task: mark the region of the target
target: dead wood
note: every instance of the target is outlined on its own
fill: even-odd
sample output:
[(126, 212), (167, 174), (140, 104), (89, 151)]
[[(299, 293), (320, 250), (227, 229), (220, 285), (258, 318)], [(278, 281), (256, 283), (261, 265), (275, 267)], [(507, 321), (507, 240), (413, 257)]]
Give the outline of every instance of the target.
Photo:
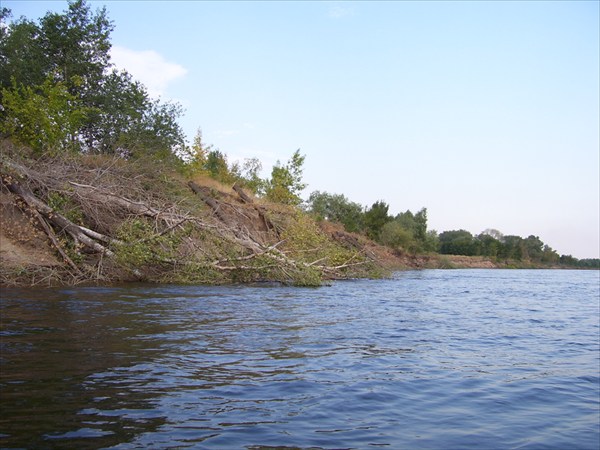
[(33, 210), (38, 212), (51, 223), (56, 226), (59, 230), (67, 232), (75, 241), (83, 244), (96, 252), (110, 256), (114, 255), (112, 251), (92, 239), (83, 231), (81, 227), (75, 224), (65, 217), (37, 198), (30, 189), (17, 181), (13, 176), (2, 174), (2, 183), (7, 187), (9, 191), (18, 196)]
[(239, 196), (244, 203), (253, 205), (258, 214), (267, 231), (274, 231), (278, 238), (279, 237), (279, 233), (277, 229), (265, 214), (262, 208), (254, 202), (252, 198), (247, 195), (239, 184), (237, 182), (233, 185), (233, 189)]
[(79, 268), (66, 253), (58, 241), (57, 237), (42, 215), (38, 211), (34, 209), (30, 209), (30, 211), (38, 221), (51, 242), (66, 263), (80, 275), (83, 274)]
[(253, 204), (254, 202), (243, 190), (240, 185), (236, 182), (233, 186), (233, 190), (237, 193), (243, 202), (247, 204)]

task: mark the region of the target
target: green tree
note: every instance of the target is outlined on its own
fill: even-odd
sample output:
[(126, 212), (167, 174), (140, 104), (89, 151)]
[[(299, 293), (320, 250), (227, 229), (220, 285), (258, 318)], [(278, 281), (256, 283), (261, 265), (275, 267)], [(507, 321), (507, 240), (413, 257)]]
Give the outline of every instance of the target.
[(322, 220), (326, 220), (336, 222), (343, 224), (345, 229), (350, 232), (357, 232), (362, 230), (364, 226), (364, 215), (362, 206), (349, 200), (342, 194), (330, 194), (326, 192), (315, 191), (309, 196), (308, 203), (308, 210)]
[(303, 167), (305, 156), (300, 154), (300, 150), (296, 150), (287, 164), (283, 166), (279, 160), (272, 170), (271, 177), (266, 186), (266, 196), (270, 201), (298, 206), (302, 201), (299, 195), (306, 188), (306, 184), (302, 182)]
[(477, 244), (473, 236), (470, 232), (460, 229), (462, 230), (457, 230), (445, 231), (439, 234), (440, 249), (440, 253), (444, 254), (474, 256), (477, 252)]
[(513, 259), (519, 261), (523, 259), (525, 253), (524, 249), (524, 245), (522, 237), (514, 235), (508, 235), (503, 237), (502, 245), (499, 250), (498, 257), (502, 259)]
[(69, 93), (65, 83), (60, 82), (56, 83), (49, 78), (39, 88), (19, 86), (14, 81), (11, 89), (2, 88), (2, 96), (4, 104), (4, 117), (0, 125), (0, 131), (13, 136), (39, 153), (45, 150), (51, 153), (57, 154), (67, 150), (77, 148), (77, 132), (86, 117), (86, 111), (77, 97)]
[(403, 250), (413, 252), (417, 250), (416, 242), (414, 236), (411, 231), (407, 229), (397, 220), (393, 220), (384, 224), (381, 230), (379, 239), (381, 243), (395, 250)]
[(185, 153), (183, 157), (184, 162), (183, 167), (183, 172), (188, 176), (196, 175), (205, 172), (205, 166), (207, 162), (207, 155), (211, 148), (206, 146), (203, 141), (202, 132), (199, 127), (194, 138), (191, 146), (185, 148)]
[(552, 264), (556, 264), (560, 261), (560, 257), (557, 252), (547, 245), (544, 245), (543, 250), (543, 252), (541, 260), (543, 263)]
[[(49, 12), (40, 20), (40, 42), (46, 61), (46, 72), (58, 75), (58, 79), (68, 84), (70, 92), (87, 101), (93, 101), (96, 85), (100, 82), (109, 66), (110, 34), (114, 28), (113, 24), (109, 21), (105, 7), (93, 12), (85, 0), (74, 0), (69, 3), (68, 10), (62, 14)], [(68, 83), (75, 76), (80, 77), (83, 82), (79, 85)]]
[(523, 241), (524, 253), (523, 258), (531, 261), (538, 262), (542, 261), (544, 243), (536, 236), (531, 235)]
[(427, 241), (427, 209), (423, 208), (417, 212), (414, 216), (415, 227), (414, 231), (415, 239), (423, 244)]
[(206, 157), (206, 162), (204, 168), (212, 178), (225, 183), (230, 181), (230, 175), (226, 155), (219, 150), (215, 149), (209, 151)]
[(496, 258), (500, 251), (502, 244), (500, 241), (484, 231), (476, 237), (479, 244), (479, 254), (483, 256), (487, 256), (492, 258)]
[(366, 232), (369, 237), (374, 240), (379, 240), (381, 231), (384, 225), (394, 219), (388, 216), (389, 205), (381, 200), (376, 202), (365, 212), (364, 217)]
[(0, 15), (0, 88), (11, 88), (13, 79), (25, 86), (42, 85), (49, 73), (45, 66), (45, 58), (39, 42), (41, 30), (34, 22), (22, 18), (8, 26), (7, 22), (11, 15), (10, 10), (6, 8), (1, 8)]
[[(85, 111), (77, 130), (67, 129), (75, 137), (70, 141), (79, 145), (81, 150), (88, 152), (115, 153), (127, 156), (149, 153), (156, 155), (179, 155), (183, 151), (185, 138), (177, 120), (182, 113), (181, 106), (150, 99), (145, 88), (126, 73), (112, 70), (109, 57), (110, 37), (113, 27), (104, 8), (93, 12), (85, 0), (74, 0), (69, 2), (67, 11), (61, 14), (49, 12), (36, 23), (22, 19), (2, 28), (2, 39), (0, 43), (0, 62), (1, 104), (5, 105), (5, 93), (14, 97), (15, 85), (24, 94), (29, 88), (34, 92), (48, 92), (48, 83), (54, 83), (59, 91), (65, 89), (77, 103), (78, 110)], [(9, 16), (8, 9), (2, 9), (0, 13), (4, 24)], [(7, 113), (5, 108), (0, 113), (0, 121), (4, 122)], [(11, 129), (10, 125), (4, 124), (3, 129)], [(64, 110), (63, 115), (68, 116), (69, 112)]]
[(245, 159), (241, 172), (241, 180), (244, 187), (251, 190), (253, 192), (258, 195), (262, 195), (265, 190), (265, 181), (259, 176), (262, 169), (262, 163), (256, 158)]

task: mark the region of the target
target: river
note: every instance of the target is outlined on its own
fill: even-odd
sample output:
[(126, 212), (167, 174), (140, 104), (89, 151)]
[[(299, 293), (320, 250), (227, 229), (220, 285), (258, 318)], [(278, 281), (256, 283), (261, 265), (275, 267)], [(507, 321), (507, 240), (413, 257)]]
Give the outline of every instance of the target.
[(600, 284), (599, 271), (505, 270), (427, 270), (396, 273), (391, 279), (345, 281), (318, 288), (296, 288), (268, 285), (210, 287), (159, 285), (41, 289), (2, 289), (0, 299), (0, 448), (139, 449), (248, 449), (300, 448), (323, 449), (414, 448), (427, 449), (478, 448), (501, 449), (598, 449), (600, 445)]

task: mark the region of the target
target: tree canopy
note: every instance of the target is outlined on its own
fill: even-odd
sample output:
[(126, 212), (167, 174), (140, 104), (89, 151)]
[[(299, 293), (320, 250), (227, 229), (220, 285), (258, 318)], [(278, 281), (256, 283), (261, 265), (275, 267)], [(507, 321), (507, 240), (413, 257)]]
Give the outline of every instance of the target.
[[(22, 18), (2, 27), (0, 47), (0, 101), (4, 107), (0, 112), (0, 132), (11, 136), (38, 151), (58, 152), (70, 150), (92, 153), (116, 153), (128, 156), (143, 153), (178, 154), (185, 144), (185, 137), (177, 121), (182, 112), (180, 105), (151, 100), (145, 87), (125, 72), (116, 70), (110, 62), (110, 35), (114, 28), (104, 8), (93, 11), (85, 0), (72, 0), (63, 14), (49, 12), (37, 22)], [(11, 11), (5, 8), (0, 11), (2, 21), (7, 22)]]

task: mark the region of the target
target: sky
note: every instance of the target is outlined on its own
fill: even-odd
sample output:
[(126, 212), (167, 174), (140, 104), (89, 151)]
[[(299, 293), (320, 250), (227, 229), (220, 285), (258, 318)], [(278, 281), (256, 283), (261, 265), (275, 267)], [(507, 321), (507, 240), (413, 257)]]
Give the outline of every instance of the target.
[[(600, 150), (599, 1), (396, 1), (377, 2), (121, 1), (88, 1), (94, 10), (105, 5), (115, 28), (112, 34), (112, 61), (144, 83), (153, 96), (180, 103), (186, 111), (180, 122), (190, 142), (200, 128), (205, 142), (226, 153), (230, 161), (256, 157), (262, 162), (264, 177), (278, 160), (285, 163), (298, 148), (305, 157), (304, 180), (308, 185), (303, 197), (316, 190), (339, 194), (365, 206), (384, 199), (391, 214), (427, 207), (429, 229), (441, 231), (463, 229), (475, 234), (492, 227), (507, 235), (536, 236), (560, 253), (580, 258), (600, 257)], [(67, 9), (66, 1), (1, 1), (14, 15), (36, 20), (49, 11), (61, 12)]]

